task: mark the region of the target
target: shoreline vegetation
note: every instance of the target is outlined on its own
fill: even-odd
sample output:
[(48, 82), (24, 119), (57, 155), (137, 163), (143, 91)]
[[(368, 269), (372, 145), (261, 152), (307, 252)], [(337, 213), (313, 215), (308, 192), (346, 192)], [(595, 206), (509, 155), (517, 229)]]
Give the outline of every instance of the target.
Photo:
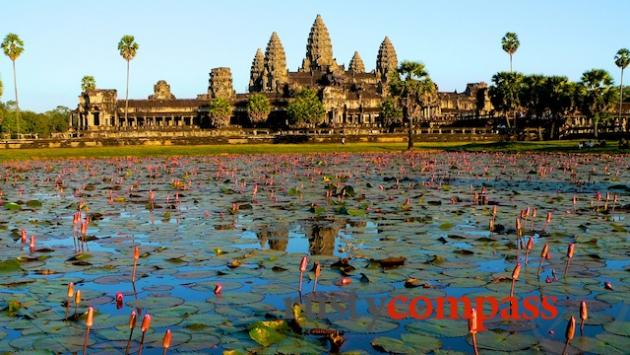
[[(107, 147), (16, 149), (0, 149), (0, 161), (61, 158), (98, 158), (121, 157), (183, 156), (215, 155), (220, 154), (255, 154), (326, 153), (405, 152), (407, 148), (407, 143), (373, 143), (319, 144), (302, 143), (300, 144), (232, 144), (185, 146), (117, 146)], [(508, 153), (529, 152), (587, 153), (630, 153), (630, 149), (620, 149), (617, 141), (608, 141), (605, 146), (598, 146), (591, 148), (579, 148), (580, 140), (564, 140), (560, 141), (504, 142), (414, 142), (414, 151), (453, 151), (476, 152), (504, 152)]]

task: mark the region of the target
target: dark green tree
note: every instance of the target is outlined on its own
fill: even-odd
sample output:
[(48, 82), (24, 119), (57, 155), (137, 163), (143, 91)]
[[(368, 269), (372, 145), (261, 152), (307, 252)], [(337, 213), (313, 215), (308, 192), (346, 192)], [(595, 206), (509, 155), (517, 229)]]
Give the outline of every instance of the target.
[(492, 77), (492, 84), (489, 90), (490, 99), (495, 109), (505, 115), (507, 127), (511, 128), (509, 117), (510, 115), (514, 115), (514, 119), (516, 122), (516, 114), (520, 108), (520, 96), (523, 83), (523, 74), (512, 72), (499, 72)]
[(250, 121), (255, 125), (265, 122), (271, 112), (272, 107), (270, 102), (267, 96), (259, 93), (255, 93), (250, 95), (248, 99), (247, 110)]
[(209, 109), (208, 114), (210, 119), (210, 123), (212, 127), (219, 128), (226, 127), (230, 125), (230, 120), (232, 113), (233, 108), (231, 103), (228, 99), (219, 97), (212, 99), (209, 103)]
[(413, 139), (414, 121), (419, 118), (423, 109), (436, 102), (437, 94), (437, 90), (436, 86), (430, 77), (425, 65), (419, 62), (409, 61), (403, 61), (399, 66), (396, 73), (390, 77), (390, 89), (392, 96), (396, 99), (397, 103), (402, 108), (403, 116), (408, 124), (408, 150), (413, 149)]
[(525, 108), (529, 117), (535, 117), (540, 120), (546, 111), (548, 102), (547, 103), (546, 90), (547, 78), (542, 75), (535, 74), (533, 75), (528, 75), (523, 77), (523, 81), (519, 93), (519, 100), (522, 104), (523, 108)]
[(576, 111), (578, 100), (578, 92), (576, 83), (569, 81), (568, 77), (560, 76), (551, 76), (546, 78), (545, 85), (543, 89), (544, 95), (545, 105), (549, 112), (551, 117), (551, 127), (549, 127), (549, 138), (554, 139), (558, 137), (559, 129), (566, 122), (567, 116), (571, 113)]
[(582, 74), (580, 85), (581, 95), (580, 110), (587, 116), (592, 118), (593, 122), (594, 134), (597, 139), (598, 135), (599, 122), (607, 118), (606, 111), (610, 109), (616, 98), (616, 91), (613, 86), (614, 81), (611, 75), (606, 71), (602, 69), (592, 69)]
[(287, 114), (289, 118), (289, 123), (294, 126), (300, 127), (317, 126), (325, 123), (325, 109), (315, 90), (307, 88), (298, 92), (293, 99), (290, 100), (287, 109)]
[(397, 106), (395, 101), (391, 98), (387, 98), (381, 103), (380, 114), (380, 118), (383, 126), (389, 129), (401, 126), (403, 117), (403, 113), (401, 109)]

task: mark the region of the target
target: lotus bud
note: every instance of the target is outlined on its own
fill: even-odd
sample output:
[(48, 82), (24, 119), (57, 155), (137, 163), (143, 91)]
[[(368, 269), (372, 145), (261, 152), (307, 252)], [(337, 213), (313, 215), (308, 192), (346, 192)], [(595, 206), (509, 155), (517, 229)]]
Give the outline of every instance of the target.
[(308, 262), (308, 258), (305, 256), (303, 256), (301, 260), (299, 268), (300, 272), (305, 272), (307, 270)]
[(115, 297), (116, 305), (117, 309), (118, 309), (122, 308), (124, 299), (123, 293), (121, 292), (117, 292)]
[(546, 222), (547, 224), (551, 222), (552, 220), (552, 212), (548, 212), (546, 218)]
[(71, 281), (67, 286), (67, 298), (71, 299), (74, 295), (74, 285)]
[(316, 262), (315, 264), (315, 268), (314, 272), (315, 278), (319, 278), (319, 277), (321, 273), (321, 266), (319, 262)]
[(86, 321), (86, 326), (87, 328), (91, 328), (93, 325), (93, 316), (94, 310), (92, 306), (88, 307)]
[(81, 301), (81, 291), (79, 290), (77, 290), (75, 296), (75, 305), (79, 305)]
[(519, 263), (517, 263), (512, 273), (512, 279), (514, 280), (518, 280), (520, 273), (521, 268), (521, 264)]
[(25, 229), (22, 229), (21, 232), (21, 239), (22, 243), (26, 243), (27, 239), (27, 233)]
[(219, 283), (217, 283), (214, 288), (214, 294), (216, 295), (220, 295), (222, 292), (223, 286)]
[(475, 335), (478, 331), (478, 325), (477, 312), (475, 308), (473, 308), (472, 307), (470, 316), (468, 319), (468, 325), (469, 333)]
[(342, 277), (336, 284), (339, 286), (343, 286), (348, 285), (352, 283), (352, 279), (346, 277)]
[(152, 318), (151, 315), (147, 314), (143, 317), (143, 320), (141, 326), (141, 330), (143, 333), (147, 331), (150, 327), (151, 322)]
[(137, 319), (137, 314), (135, 310), (133, 310), (130, 315), (129, 322), (129, 328), (131, 329), (135, 328)]
[(580, 305), (580, 318), (583, 322), (584, 321), (587, 319), (588, 319), (588, 312), (587, 305), (585, 301), (582, 301)]
[(167, 329), (163, 338), (162, 342), (162, 346), (164, 349), (168, 349), (171, 345), (172, 339), (172, 334), (170, 329)]
[(493, 217), (496, 217), (497, 213), (497, 205), (494, 205), (493, 208), (493, 213), (492, 211)]
[(140, 251), (138, 246), (135, 246), (134, 249), (134, 260), (138, 260), (140, 256)]
[(546, 243), (543, 247), (543, 248), (541, 252), (541, 258), (546, 259), (548, 258), (549, 252), (549, 245)]
[(567, 256), (568, 258), (572, 258), (574, 254), (575, 245), (574, 243), (570, 243), (567, 250)]
[(528, 239), (527, 245), (526, 247), (528, 251), (531, 251), (532, 250), (534, 245), (534, 241), (532, 236), (531, 235)]
[(571, 317), (567, 325), (565, 336), (566, 340), (569, 341), (573, 339), (575, 334), (575, 329), (576, 321), (574, 316), (571, 316)]
[(29, 247), (31, 248), (35, 248), (36, 244), (36, 238), (33, 234), (30, 239), (30, 243)]
[(605, 282), (604, 285), (605, 289), (609, 290), (613, 290), (613, 286), (611, 282)]

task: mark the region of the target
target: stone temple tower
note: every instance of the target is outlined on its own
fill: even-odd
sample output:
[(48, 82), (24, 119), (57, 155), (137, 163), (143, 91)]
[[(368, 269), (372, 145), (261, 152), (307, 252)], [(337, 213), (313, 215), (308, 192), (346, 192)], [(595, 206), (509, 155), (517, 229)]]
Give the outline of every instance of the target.
[(263, 90), (262, 81), (264, 72), (265, 64), (265, 58), (263, 53), (261, 49), (259, 48), (256, 53), (252, 63), (250, 74), (249, 89), (250, 92), (259, 92)]
[(285, 52), (277, 32), (273, 32), (267, 46), (264, 61), (264, 67), (262, 79), (262, 86), (264, 91), (273, 92), (279, 92), (283, 89), (284, 85), (288, 81), (288, 77)]
[(301, 68), (298, 70), (305, 72), (318, 70), (325, 71), (329, 68), (335, 71), (338, 67), (336, 62), (333, 57), (332, 44), (328, 30), (321, 16), (318, 14), (311, 28), (308, 39), (306, 49), (306, 56), (303, 60)]
[(378, 52), (376, 66), (377, 79), (379, 83), (380, 92), (386, 95), (389, 91), (388, 83), (390, 74), (396, 71), (398, 64), (396, 52), (389, 38), (386, 36), (380, 46)]
[(208, 91), (209, 97), (214, 98), (222, 97), (221, 98), (231, 99), (235, 97), (235, 90), (233, 89), (233, 85), (232, 76), (230, 68), (224, 67), (220, 67), (218, 68), (212, 68), (209, 77), (209, 84)]
[(353, 56), (350, 61), (349, 66), (349, 71), (353, 73), (364, 73), (365, 71), (365, 66), (363, 61), (361, 57), (358, 52), (359, 51), (355, 51)]

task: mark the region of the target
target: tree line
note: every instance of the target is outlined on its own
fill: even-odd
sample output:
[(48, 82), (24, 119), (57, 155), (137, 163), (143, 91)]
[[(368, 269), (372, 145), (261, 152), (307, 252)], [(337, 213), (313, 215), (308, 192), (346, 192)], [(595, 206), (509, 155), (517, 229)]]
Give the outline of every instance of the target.
[[(512, 71), (513, 57), (521, 45), (516, 33), (508, 32), (501, 40), (501, 47), (509, 56), (510, 72), (499, 72), (493, 76), (488, 94), (496, 112), (502, 115), (509, 129), (522, 127), (528, 121), (523, 119), (547, 119), (551, 124), (548, 129), (548, 138), (557, 137), (558, 130), (570, 115), (580, 112), (593, 120), (596, 136), (598, 123), (611, 119), (613, 106), (618, 103), (618, 115), (621, 120), (622, 104), (630, 95), (624, 94), (623, 81), (624, 70), (630, 63), (630, 51), (622, 47), (615, 56), (614, 62), (621, 72), (621, 82), (617, 91), (611, 75), (603, 69), (593, 69), (585, 72), (579, 82), (573, 82), (563, 76), (526, 75)], [(387, 90), (390, 94), (382, 102), (380, 117), (383, 127), (396, 127), (407, 123), (410, 134), (423, 109), (437, 104), (437, 88), (423, 63), (403, 60), (391, 75)], [(64, 127), (58, 120), (63, 115), (68, 115), (64, 121), (67, 127), (70, 111), (60, 107), (42, 114), (30, 112), (20, 112), (17, 81), (16, 62), (24, 50), (24, 44), (17, 34), (8, 33), (1, 44), (4, 54), (12, 61), (15, 98), (10, 105), (3, 104), (0, 113), (0, 129), (4, 132), (34, 133), (55, 132)], [(316, 90), (306, 88), (290, 96), (287, 108), (288, 124), (301, 127), (317, 126), (325, 123), (325, 110)], [(252, 125), (260, 125), (266, 121), (273, 108), (268, 98), (262, 94), (251, 94), (247, 104), (247, 113)], [(126, 63), (125, 120), (128, 113), (128, 99), (130, 75), (130, 64), (137, 54), (139, 47), (133, 35), (123, 35), (117, 46), (119, 53)], [(232, 102), (224, 98), (215, 98), (209, 101), (210, 124), (214, 127), (223, 127), (228, 125), (233, 112)], [(97, 88), (94, 77), (87, 75), (82, 78), (81, 87), (83, 92)], [(0, 98), (3, 87), (0, 81)], [(22, 119), (26, 121), (21, 128)]]

